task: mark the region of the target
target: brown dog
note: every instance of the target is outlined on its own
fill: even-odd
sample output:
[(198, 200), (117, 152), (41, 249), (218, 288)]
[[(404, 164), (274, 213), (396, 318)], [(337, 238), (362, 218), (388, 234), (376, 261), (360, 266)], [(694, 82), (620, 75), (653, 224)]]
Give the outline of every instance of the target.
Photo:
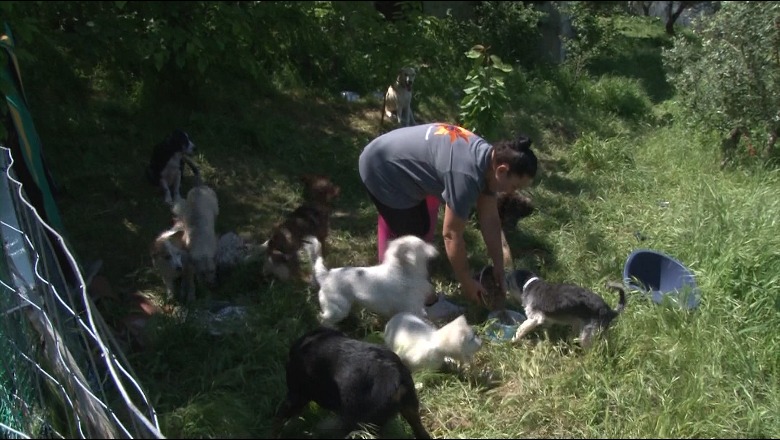
[(275, 227), (268, 242), (266, 253), (266, 259), (263, 269), (263, 275), (271, 274), (281, 280), (287, 280), (300, 275), (300, 265), (298, 253), (304, 243), (303, 238), (309, 235), (315, 236), (323, 246), (329, 232), (329, 219), (332, 207), (332, 202), (340, 195), (340, 187), (334, 184), (326, 177), (318, 175), (307, 175), (300, 178), (304, 184), (303, 203), (297, 208), (286, 216), (285, 220)]

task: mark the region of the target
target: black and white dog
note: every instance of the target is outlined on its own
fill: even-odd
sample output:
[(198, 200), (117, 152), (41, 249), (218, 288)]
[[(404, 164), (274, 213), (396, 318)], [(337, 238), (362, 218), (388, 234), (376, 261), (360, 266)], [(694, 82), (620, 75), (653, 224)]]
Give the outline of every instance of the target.
[(191, 140), (188, 134), (182, 130), (177, 128), (161, 142), (155, 145), (149, 164), (146, 170), (146, 176), (150, 183), (161, 187), (165, 195), (165, 202), (170, 205), (182, 198), (180, 192), (181, 180), (185, 164), (189, 166), (198, 180), (200, 176), (198, 168), (190, 158), (195, 153), (195, 145)]
[(619, 290), (619, 305), (613, 310), (599, 295), (585, 288), (571, 284), (549, 283), (527, 270), (518, 269), (509, 273), (507, 277), (507, 287), (511, 296), (523, 305), (527, 319), (521, 324), (511, 342), (516, 343), (538, 326), (546, 324), (570, 325), (574, 331), (579, 333), (581, 346), (585, 348), (589, 346), (595, 333), (607, 329), (611, 323), (625, 308), (626, 303), (624, 287), (620, 283), (608, 282), (607, 287)]

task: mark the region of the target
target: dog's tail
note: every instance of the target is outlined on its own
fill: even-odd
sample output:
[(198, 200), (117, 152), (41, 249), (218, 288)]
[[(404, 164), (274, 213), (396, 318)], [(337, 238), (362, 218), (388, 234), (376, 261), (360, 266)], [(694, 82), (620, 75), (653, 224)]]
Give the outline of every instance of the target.
[(307, 236), (303, 238), (304, 246), (314, 270), (314, 275), (317, 283), (321, 283), (327, 275), (329, 271), (324, 264), (324, 260), (322, 257), (322, 247), (320, 242), (315, 236)]
[(614, 281), (612, 282), (607, 282), (606, 284), (607, 288), (618, 290), (619, 294), (619, 301), (617, 306), (615, 309), (616, 314), (620, 314), (625, 308), (626, 304), (625, 288), (623, 284)]
[(181, 232), (185, 232), (185, 227), (184, 223), (180, 220), (176, 220), (171, 228), (159, 234), (157, 238), (159, 240), (166, 240), (175, 235)]

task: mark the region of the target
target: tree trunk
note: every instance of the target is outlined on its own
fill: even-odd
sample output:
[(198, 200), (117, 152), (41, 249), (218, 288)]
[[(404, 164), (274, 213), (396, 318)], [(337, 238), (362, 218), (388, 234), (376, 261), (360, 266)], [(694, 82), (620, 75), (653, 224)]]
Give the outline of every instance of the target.
[(642, 1), (641, 4), (642, 9), (644, 14), (644, 16), (650, 16), (650, 9), (651, 7), (653, 2), (650, 2)]
[(675, 22), (686, 8), (690, 6), (690, 2), (684, 1), (678, 2), (678, 6), (676, 10), (674, 10), (674, 2), (670, 0), (668, 7), (668, 15), (666, 25), (666, 33), (670, 35), (675, 35), (674, 26)]

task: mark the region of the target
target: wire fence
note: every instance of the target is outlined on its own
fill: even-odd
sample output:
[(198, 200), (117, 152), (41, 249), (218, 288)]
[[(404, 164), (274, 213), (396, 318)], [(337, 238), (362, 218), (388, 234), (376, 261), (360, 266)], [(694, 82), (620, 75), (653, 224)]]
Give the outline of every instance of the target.
[[(0, 145), (0, 236), (3, 240), (4, 254), (0, 259), (0, 438), (163, 438), (155, 411), (108, 327), (87, 294), (86, 287), (97, 271), (93, 266), (84, 276), (62, 236), (42, 219), (27, 198), (22, 184), (16, 177), (11, 150)], [(58, 246), (66, 254), (71, 267), (63, 268), (55, 257), (54, 246)], [(64, 271), (74, 271), (79, 282), (79, 286), (68, 286)]]

